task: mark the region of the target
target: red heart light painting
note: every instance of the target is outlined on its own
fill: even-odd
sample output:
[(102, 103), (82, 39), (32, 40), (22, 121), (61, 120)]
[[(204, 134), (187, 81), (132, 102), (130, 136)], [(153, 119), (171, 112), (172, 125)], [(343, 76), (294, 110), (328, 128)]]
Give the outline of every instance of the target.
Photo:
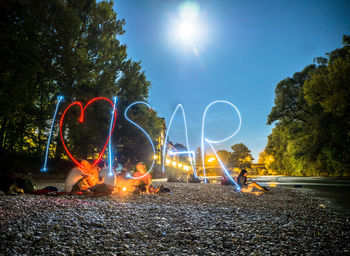
[[(84, 114), (85, 110), (88, 106), (96, 101), (101, 100), (107, 101), (111, 104), (113, 109), (115, 109), (115, 107), (112, 101), (107, 98), (103, 97), (98, 97), (91, 100), (86, 104), (84, 108), (83, 107), (81, 102), (77, 101), (70, 104), (65, 110), (61, 118), (60, 123), (60, 134), (62, 143), (68, 155), (76, 165), (83, 169), (85, 169), (85, 167), (78, 161), (74, 158), (68, 149), (64, 141), (62, 129), (65, 116), (67, 112), (72, 106), (76, 105), (80, 107), (81, 113), (81, 114), (78, 120), (81, 123), (85, 122), (84, 121)], [(111, 131), (105, 143), (103, 148), (98, 157), (93, 163), (90, 168), (94, 167), (100, 160), (106, 148), (109, 141), (110, 137), (113, 132), (116, 120), (117, 111), (114, 111), (114, 117), (113, 126)]]

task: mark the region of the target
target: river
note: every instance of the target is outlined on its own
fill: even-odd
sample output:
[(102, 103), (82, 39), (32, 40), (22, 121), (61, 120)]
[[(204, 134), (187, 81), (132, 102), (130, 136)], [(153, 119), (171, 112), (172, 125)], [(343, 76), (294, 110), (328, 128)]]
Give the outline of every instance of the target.
[(253, 176), (247, 178), (262, 185), (274, 187), (274, 186), (289, 187), (297, 189), (302, 191), (306, 193), (310, 196), (324, 201), (326, 206), (331, 207), (340, 212), (342, 212), (350, 215), (350, 177), (342, 178), (312, 177), (299, 177), (277, 176)]

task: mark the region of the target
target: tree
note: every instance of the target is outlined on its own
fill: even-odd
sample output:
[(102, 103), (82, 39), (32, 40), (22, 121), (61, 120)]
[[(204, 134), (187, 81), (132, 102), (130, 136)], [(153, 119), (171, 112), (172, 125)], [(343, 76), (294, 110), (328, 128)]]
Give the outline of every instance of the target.
[[(46, 119), (52, 113), (57, 85), (54, 81), (56, 76), (55, 61), (62, 47), (60, 33), (64, 30), (65, 36), (70, 36), (73, 32), (76, 23), (71, 14), (61, 1), (24, 1), (16, 0), (14, 1), (1, 2), (1, 15), (0, 25), (2, 29), (0, 34), (1, 40), (0, 52), (2, 57), (0, 76), (1, 85), (0, 94), (1, 113), (0, 120), (1, 127), (0, 132), (0, 146), (1, 152), (23, 152), (40, 154), (43, 148), (43, 134), (47, 126)], [(63, 19), (69, 26), (62, 25)]]
[(263, 151), (259, 153), (259, 158), (258, 163), (260, 164), (264, 164), (267, 170), (272, 169), (271, 166), (271, 165), (274, 161), (274, 159), (273, 155), (269, 155), (266, 151), (266, 150)]
[(233, 150), (231, 157), (231, 161), (234, 167), (237, 167), (241, 169), (244, 168), (249, 168), (251, 167), (251, 163), (254, 159), (251, 154), (251, 152), (248, 148), (247, 146), (242, 143), (239, 143), (232, 146), (231, 145), (232, 152)]
[[(16, 154), (35, 155), (36, 159), (43, 155), (57, 95), (64, 95), (65, 99), (61, 110), (74, 101), (81, 101), (84, 105), (89, 100), (97, 96), (103, 96), (110, 99), (114, 96), (118, 96), (118, 119), (113, 138), (113, 144), (118, 155), (129, 155), (134, 152), (133, 159), (143, 159), (137, 153), (147, 142), (139, 143), (140, 137), (129, 134), (136, 129), (122, 117), (128, 104), (137, 100), (147, 101), (151, 83), (147, 79), (140, 62), (135, 62), (127, 57), (126, 46), (119, 43), (119, 37), (124, 33), (123, 28), (125, 21), (117, 19), (117, 15), (113, 10), (113, 2), (89, 0), (49, 0), (45, 1), (33, 0), (14, 0), (0, 3), (0, 16), (1, 38), (0, 53), (2, 57), (0, 76), (1, 87), (0, 92), (0, 154), (7, 152)], [(80, 157), (92, 157), (101, 150), (105, 142), (111, 116), (109, 104), (96, 102), (87, 109), (86, 121), (89, 125), (77, 124), (78, 109), (73, 109), (67, 115), (64, 130), (69, 148), (78, 153)], [(156, 112), (141, 108), (134, 111), (140, 125), (155, 139), (159, 134), (159, 119)], [(64, 157), (58, 129), (58, 122), (56, 122), (53, 143), (57, 159)], [(59, 120), (62, 110), (56, 119)]]
[(327, 54), (327, 58), (320, 57), (315, 59), (317, 64), (307, 66), (302, 72), (295, 73), (292, 78), (283, 79), (276, 87), (275, 105), (268, 117), (268, 124), (277, 123), (268, 139), (266, 150), (267, 154), (272, 154), (275, 160), (271, 165), (275, 169), (281, 173), (291, 175), (340, 175), (349, 169), (349, 146), (350, 142), (349, 131), (350, 120), (349, 115), (349, 94), (348, 85), (350, 81), (349, 73), (350, 69), (349, 37), (344, 36), (344, 47)]

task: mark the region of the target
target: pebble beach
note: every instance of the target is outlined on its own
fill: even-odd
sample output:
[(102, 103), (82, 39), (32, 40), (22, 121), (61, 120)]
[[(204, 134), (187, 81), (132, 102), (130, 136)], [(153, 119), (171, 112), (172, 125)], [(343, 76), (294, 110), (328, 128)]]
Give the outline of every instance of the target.
[[(54, 196), (25, 194), (16, 196), (0, 195), (0, 255), (350, 255), (350, 216), (346, 213), (336, 212), (325, 203), (291, 188), (273, 188), (269, 193), (245, 193), (235, 192), (231, 186), (222, 186), (218, 184), (194, 184), (161, 182), (172, 192), (155, 195), (144, 194), (140, 195), (123, 194), (98, 197), (91, 195), (72, 195)], [(63, 183), (57, 183), (52, 185), (62, 188)]]

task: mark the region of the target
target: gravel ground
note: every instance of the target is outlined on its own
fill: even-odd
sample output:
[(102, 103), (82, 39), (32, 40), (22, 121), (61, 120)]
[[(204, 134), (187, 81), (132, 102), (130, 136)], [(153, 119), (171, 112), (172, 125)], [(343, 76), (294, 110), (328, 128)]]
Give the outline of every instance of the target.
[[(273, 188), (271, 192), (262, 194), (245, 194), (233, 191), (232, 187), (215, 184), (198, 184), (162, 183), (171, 189), (172, 194), (150, 195), (114, 195), (101, 197), (72, 195), (62, 196), (39, 196), (31, 195), (9, 196), (0, 196), (0, 255), (350, 255), (350, 216), (335, 212), (321, 202), (292, 189), (280, 188)], [(63, 184), (53, 184), (59, 187)]]

